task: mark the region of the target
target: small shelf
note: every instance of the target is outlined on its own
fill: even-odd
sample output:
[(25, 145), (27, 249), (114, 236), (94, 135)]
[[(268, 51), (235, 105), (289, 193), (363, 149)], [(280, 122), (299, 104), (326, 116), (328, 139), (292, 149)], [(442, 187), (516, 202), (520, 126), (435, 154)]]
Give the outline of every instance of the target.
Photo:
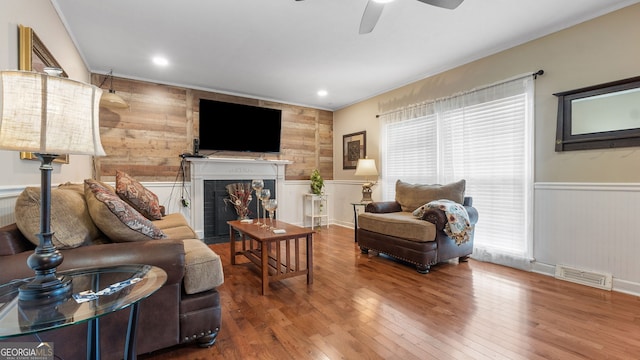
[(315, 227), (322, 227), (323, 221), (327, 229), (329, 225), (328, 216), (328, 194), (317, 195), (313, 194), (304, 194), (303, 204), (304, 226), (307, 227), (311, 226), (312, 231)]

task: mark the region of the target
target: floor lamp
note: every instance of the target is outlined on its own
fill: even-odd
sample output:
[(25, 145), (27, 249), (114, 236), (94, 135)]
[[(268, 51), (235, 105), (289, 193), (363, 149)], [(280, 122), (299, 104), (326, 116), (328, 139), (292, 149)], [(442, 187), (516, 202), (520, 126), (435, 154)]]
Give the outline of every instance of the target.
[(51, 173), (53, 169), (52, 162), (59, 154), (79, 154), (97, 156), (106, 155), (100, 141), (99, 128), (99, 103), (102, 91), (95, 86), (61, 77), (26, 71), (0, 71), (0, 149), (33, 152), (40, 159), (41, 187), (39, 244), (27, 260), (28, 266), (35, 271), (34, 279), (20, 287), (19, 299), (23, 301), (35, 301), (44, 303), (61, 299), (69, 295), (70, 289), (70, 279), (56, 274), (56, 268), (63, 262), (63, 256), (52, 243), (51, 218)]

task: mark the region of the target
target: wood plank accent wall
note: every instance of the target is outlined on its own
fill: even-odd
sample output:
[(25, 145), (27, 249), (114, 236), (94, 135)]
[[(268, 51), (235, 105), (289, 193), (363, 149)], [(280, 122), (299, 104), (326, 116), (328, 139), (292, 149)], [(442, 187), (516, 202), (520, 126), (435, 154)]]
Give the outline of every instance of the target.
[[(286, 167), (286, 180), (307, 180), (314, 169), (318, 168), (326, 180), (333, 180), (333, 113), (329, 111), (262, 100), (127, 79), (114, 77), (112, 88), (130, 104), (128, 109), (100, 109), (100, 124), (101, 140), (108, 156), (95, 158), (96, 178), (105, 181), (114, 181), (116, 170), (122, 170), (141, 181), (175, 181), (180, 175), (181, 153), (192, 152), (193, 137), (197, 137), (199, 125), (199, 99), (203, 98), (282, 110), (281, 154), (219, 152), (214, 156), (255, 158), (261, 156), (267, 159), (292, 160), (292, 164)], [(231, 125), (242, 125), (241, 119), (234, 119), (232, 124), (220, 124), (221, 131), (228, 131), (230, 136), (241, 136), (244, 131), (253, 130), (240, 127), (223, 130)], [(92, 74), (92, 83), (99, 86), (106, 77), (101, 74)], [(109, 90), (109, 80), (102, 87), (105, 92)]]

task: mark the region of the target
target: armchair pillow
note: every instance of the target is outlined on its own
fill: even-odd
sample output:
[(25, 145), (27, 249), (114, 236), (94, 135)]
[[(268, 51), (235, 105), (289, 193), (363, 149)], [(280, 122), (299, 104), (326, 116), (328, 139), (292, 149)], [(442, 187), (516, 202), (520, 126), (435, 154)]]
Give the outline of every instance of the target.
[(462, 204), (464, 200), (464, 195), (466, 182), (464, 179), (459, 181), (445, 185), (435, 184), (431, 185), (421, 184), (412, 184), (397, 180), (396, 185), (396, 200), (400, 205), (403, 211), (408, 212), (412, 212), (423, 205), (435, 200), (446, 199)]

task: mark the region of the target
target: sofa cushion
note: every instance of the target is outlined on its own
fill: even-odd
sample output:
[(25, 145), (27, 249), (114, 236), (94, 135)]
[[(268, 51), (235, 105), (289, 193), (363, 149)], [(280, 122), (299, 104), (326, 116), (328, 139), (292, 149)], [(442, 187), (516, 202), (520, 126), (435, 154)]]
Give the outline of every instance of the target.
[(185, 253), (185, 262), (184, 289), (187, 294), (193, 294), (212, 289), (217, 287), (223, 284), (224, 280), (223, 270), (220, 256), (212, 250), (203, 242), (197, 239), (188, 239), (183, 241)]
[(423, 242), (434, 241), (436, 236), (436, 228), (433, 223), (414, 217), (411, 212), (375, 213), (371, 213), (365, 212), (358, 215), (358, 227), (370, 231), (387, 235), (401, 238), (418, 242)]
[(96, 180), (88, 179), (85, 182), (85, 196), (91, 217), (97, 226), (111, 241), (118, 242), (129, 242), (164, 238), (167, 236), (151, 222), (129, 205), (116, 194)]
[(198, 239), (197, 235), (190, 226), (184, 217), (181, 213), (173, 213), (165, 216), (160, 220), (153, 221), (153, 224), (160, 229), (166, 234), (168, 239), (178, 240), (191, 239)]
[(116, 170), (116, 192), (120, 198), (121, 198), (147, 218), (151, 220), (158, 220), (162, 218), (162, 215), (159, 202), (157, 195), (150, 191), (134, 178), (122, 171)]
[[(51, 229), (54, 233), (52, 237), (52, 243), (59, 249), (68, 249), (78, 247), (99, 237), (99, 231), (89, 215), (86, 202), (83, 195), (71, 189), (57, 188), (51, 190)], [(16, 224), (24, 236), (32, 243), (38, 245), (40, 241), (36, 235), (40, 233), (40, 187), (27, 187), (16, 199), (15, 210)]]
[(193, 239), (198, 239), (197, 234), (193, 231), (191, 227), (184, 225), (186, 226), (181, 226), (164, 229), (162, 230), (165, 234), (168, 239), (178, 240)]
[(160, 229), (164, 230), (171, 228), (185, 226), (190, 226), (184, 216), (180, 213), (172, 213), (166, 215), (160, 220), (153, 221), (153, 224)]
[(412, 184), (397, 180), (396, 185), (396, 192), (395, 199), (401, 206), (403, 212), (412, 212), (421, 206), (432, 201), (446, 199), (462, 204), (464, 200), (464, 195), (466, 182), (464, 179), (457, 182), (444, 185), (435, 184), (431, 185), (423, 184)]

